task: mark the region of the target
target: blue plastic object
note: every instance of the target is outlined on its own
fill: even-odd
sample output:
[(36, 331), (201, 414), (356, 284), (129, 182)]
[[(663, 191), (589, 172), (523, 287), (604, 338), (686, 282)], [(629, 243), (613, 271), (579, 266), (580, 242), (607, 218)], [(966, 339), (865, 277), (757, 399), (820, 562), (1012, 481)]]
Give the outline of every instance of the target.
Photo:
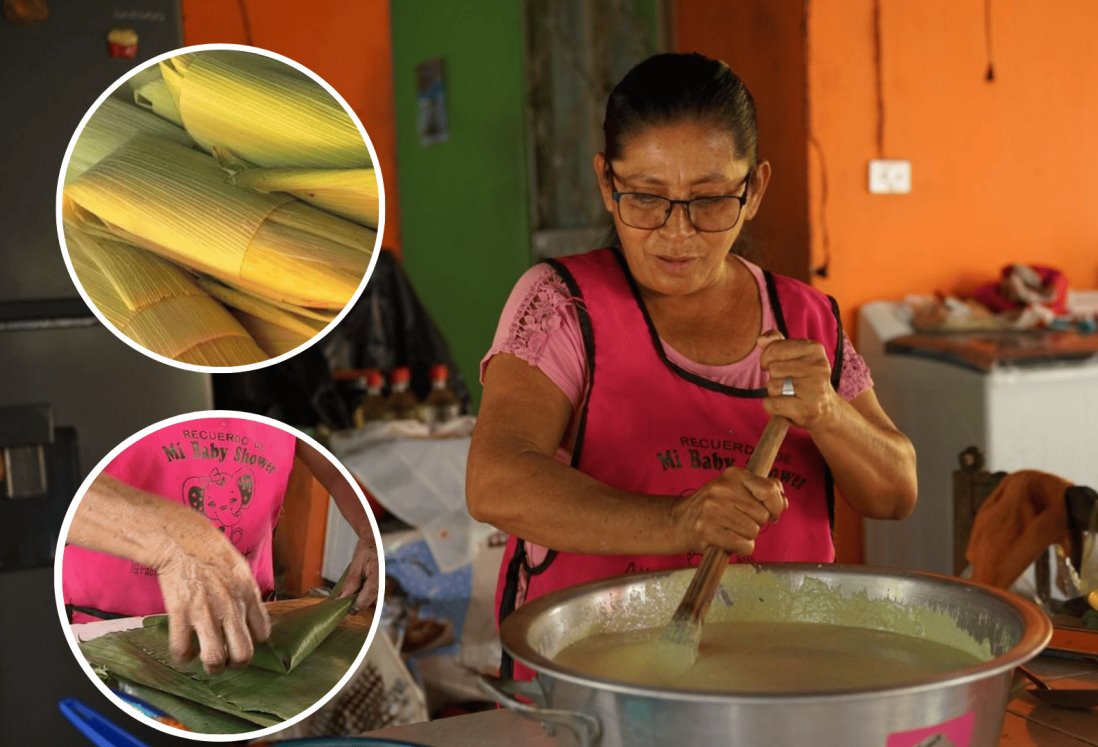
[(142, 700), (131, 694), (112, 688), (113, 693), (126, 703), (142, 714), (153, 720), (164, 721), (169, 721), (173, 725), (179, 723), (175, 718), (156, 707)]
[(148, 747), (148, 745), (125, 731), (78, 699), (74, 698), (64, 698), (59, 703), (59, 708), (63, 715), (83, 734), (94, 744), (100, 747)]

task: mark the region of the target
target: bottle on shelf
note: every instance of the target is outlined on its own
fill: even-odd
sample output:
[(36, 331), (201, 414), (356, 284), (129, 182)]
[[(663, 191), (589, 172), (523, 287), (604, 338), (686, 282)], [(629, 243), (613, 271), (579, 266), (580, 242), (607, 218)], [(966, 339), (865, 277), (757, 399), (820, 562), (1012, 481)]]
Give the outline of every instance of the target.
[(390, 375), (390, 392), (387, 402), (390, 418), (398, 420), (410, 420), (416, 418), (416, 411), (419, 401), (409, 388), (411, 375), (409, 368), (404, 366), (393, 369)]
[(386, 399), (382, 392), (384, 384), (384, 378), (380, 372), (369, 368), (361, 378), (365, 392), (353, 414), (355, 427), (361, 427), (368, 422), (389, 419), (391, 415)]
[(460, 416), (462, 411), (462, 404), (460, 399), (449, 385), (449, 370), (445, 364), (437, 364), (431, 368), (430, 376), (432, 387), (428, 395), (420, 405), (417, 412), (419, 420), (432, 427), (444, 424)]
[(365, 380), (368, 373), (367, 369), (348, 369), (332, 370), (331, 377), (333, 382), (353, 421), (353, 414), (362, 401), (366, 393)]

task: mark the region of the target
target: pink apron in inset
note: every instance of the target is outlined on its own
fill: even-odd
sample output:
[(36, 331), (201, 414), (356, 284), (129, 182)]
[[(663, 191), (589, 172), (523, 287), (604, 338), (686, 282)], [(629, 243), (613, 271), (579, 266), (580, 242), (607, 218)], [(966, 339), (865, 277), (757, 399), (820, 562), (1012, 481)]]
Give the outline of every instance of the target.
[[(242, 418), (196, 419), (167, 426), (135, 442), (115, 458), (103, 471), (129, 485), (177, 502), (203, 514), (245, 556), (264, 595), (273, 589), (272, 535), (280, 513), (294, 457), (297, 438), (281, 429)], [(73, 611), (73, 622), (86, 622), (102, 616), (140, 616), (165, 612), (155, 571), (129, 560), (75, 546), (66, 546), (63, 557), (63, 592), (66, 604), (93, 612)]]

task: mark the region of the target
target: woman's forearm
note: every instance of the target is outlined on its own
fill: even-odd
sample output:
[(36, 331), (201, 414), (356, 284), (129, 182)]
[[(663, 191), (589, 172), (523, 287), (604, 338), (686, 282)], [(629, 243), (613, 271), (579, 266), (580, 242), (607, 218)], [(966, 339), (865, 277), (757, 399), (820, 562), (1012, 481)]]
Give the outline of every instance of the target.
[(366, 510), (354, 489), (333, 463), (304, 441), (298, 440), (296, 453), (305, 463), (316, 479), (328, 492), (341, 514), (359, 536), (372, 536), (372, 530)]
[(755, 476), (738, 467), (724, 470), (686, 497), (642, 495), (614, 488), (558, 461), (552, 456), (563, 441), (573, 414), (572, 403), (543, 373), (518, 359), (503, 353), (494, 358), (485, 375), (485, 392), (469, 452), (466, 483), (467, 504), (472, 517), (536, 544), (566, 552), (604, 555), (669, 554), (703, 550), (713, 544), (740, 555), (752, 554), (755, 539), (766, 523), (777, 520), (787, 504), (778, 481)]
[(692, 549), (676, 527), (672, 514), (675, 501), (668, 497), (638, 495), (612, 488), (548, 456), (507, 440), (488, 437), (475, 440), (469, 456), (467, 475), (467, 500), (472, 517), (536, 544), (566, 552), (596, 554), (671, 554)]
[(601, 554), (675, 553), (687, 549), (671, 513), (675, 501), (665, 497), (635, 495), (612, 488), (556, 460), (553, 455), (562, 442), (573, 414), (573, 404), (545, 374), (517, 357), (502, 353), (493, 358), (485, 373), (485, 389), (467, 460), (466, 485), (467, 506), (472, 516), (501, 530), (543, 546), (567, 552)]
[(841, 400), (830, 420), (811, 432), (814, 442), (832, 471), (837, 487), (847, 502), (861, 515), (877, 519), (902, 519), (910, 515), (915, 506), (917, 490), (914, 449), (909, 439), (888, 423), (874, 421), (879, 408), (872, 394), (871, 403), (868, 418), (854, 404)]
[[(207, 518), (183, 505), (135, 488), (103, 473), (96, 478), (78, 506), (66, 542), (125, 558), (154, 569), (169, 622), (169, 645), (173, 656), (182, 662), (193, 658), (192, 633), (197, 634), (203, 667), (210, 675), (219, 672), (227, 662), (243, 667), (250, 660), (254, 650), (253, 642), (267, 639), (271, 625), (247, 561)], [(99, 579), (101, 584), (125, 582), (108, 574)]]
[[(208, 521), (182, 505), (130, 486), (105, 473), (95, 479), (79, 503), (66, 539), (68, 543), (122, 557), (153, 568), (159, 568), (171, 553), (172, 538), (196, 525), (208, 525)], [(209, 527), (197, 526), (199, 532)]]

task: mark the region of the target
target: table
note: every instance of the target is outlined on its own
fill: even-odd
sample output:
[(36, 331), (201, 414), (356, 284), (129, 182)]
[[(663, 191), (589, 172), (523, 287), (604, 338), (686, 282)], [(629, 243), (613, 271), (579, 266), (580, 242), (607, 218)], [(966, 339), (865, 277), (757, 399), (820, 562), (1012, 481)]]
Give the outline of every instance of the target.
[[(142, 627), (144, 617), (129, 617), (74, 624), (70, 626), (74, 636), (78, 642), (88, 641), (108, 633), (138, 628)], [(266, 610), (272, 614), (280, 614), (324, 601), (327, 597), (301, 597), (301, 598), (282, 600), (266, 603)], [(357, 631), (366, 634), (371, 627), (374, 614), (374, 608), (368, 608), (355, 615), (348, 615), (339, 623), (339, 627)]]
[[(556, 743), (538, 724), (504, 709), (490, 711), (417, 724), (383, 729), (364, 736), (402, 740), (432, 747), (501, 747), (518, 743), (526, 747), (553, 747)], [(1024, 693), (1009, 702), (998, 747), (1098, 747), (1098, 709), (1071, 710), (1049, 706)], [(1098, 687), (1098, 664), (1042, 656), (1030, 663), (1029, 668), (1054, 688)]]
[[(1024, 693), (1009, 701), (1004, 721), (1000, 747), (1081, 747), (1098, 745), (1098, 709), (1072, 710), (1047, 705)], [(1031, 661), (1027, 667), (1054, 688), (1098, 688), (1098, 664), (1043, 656)]]

